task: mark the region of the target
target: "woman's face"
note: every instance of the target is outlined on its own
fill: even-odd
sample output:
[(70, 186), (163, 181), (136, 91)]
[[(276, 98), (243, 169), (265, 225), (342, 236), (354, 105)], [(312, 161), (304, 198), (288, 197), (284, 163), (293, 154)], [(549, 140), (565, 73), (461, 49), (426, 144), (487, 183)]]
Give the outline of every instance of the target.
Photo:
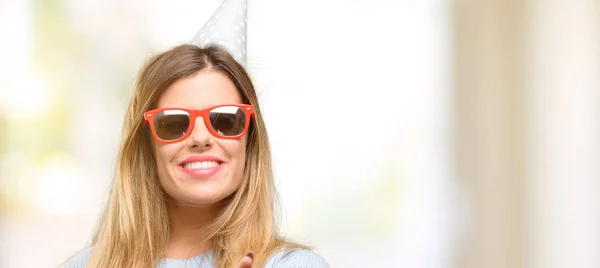
[[(167, 194), (175, 201), (193, 205), (206, 205), (213, 204), (230, 195), (239, 188), (243, 179), (247, 134), (239, 139), (221, 139), (213, 136), (208, 130), (202, 117), (197, 117), (191, 135), (183, 141), (164, 145), (153, 138), (153, 145), (160, 183)], [(172, 108), (202, 109), (222, 104), (237, 104), (242, 103), (241, 96), (232, 81), (225, 75), (220, 72), (209, 70), (176, 81), (160, 97), (157, 108), (167, 107)]]

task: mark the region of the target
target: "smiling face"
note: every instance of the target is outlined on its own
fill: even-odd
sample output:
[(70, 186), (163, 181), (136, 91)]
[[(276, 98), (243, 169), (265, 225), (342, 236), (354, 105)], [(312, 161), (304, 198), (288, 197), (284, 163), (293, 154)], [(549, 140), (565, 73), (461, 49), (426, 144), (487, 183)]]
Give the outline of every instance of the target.
[[(208, 130), (203, 118), (197, 117), (191, 135), (184, 140), (175, 143), (165, 144), (153, 139), (152, 143), (154, 151), (160, 184), (165, 191), (173, 201), (194, 205), (208, 205), (217, 203), (237, 190), (242, 183), (245, 163), (247, 134), (239, 139), (221, 139), (214, 136)], [(242, 104), (242, 99), (236, 87), (230, 79), (221, 72), (210, 70), (205, 70), (189, 77), (181, 78), (167, 88), (158, 101), (156, 108), (182, 108), (199, 110), (222, 104)]]

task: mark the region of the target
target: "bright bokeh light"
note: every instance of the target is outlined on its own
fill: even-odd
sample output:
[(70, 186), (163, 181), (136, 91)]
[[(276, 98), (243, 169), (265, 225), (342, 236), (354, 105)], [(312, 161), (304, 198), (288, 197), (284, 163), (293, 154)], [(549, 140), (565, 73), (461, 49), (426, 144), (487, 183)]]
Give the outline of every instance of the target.
[(52, 98), (52, 96), (49, 88), (43, 79), (39, 76), (31, 74), (24, 74), (12, 79), (7, 90), (1, 91), (2, 95), (0, 99), (0, 106), (11, 118), (27, 118), (40, 117), (44, 115), (44, 112), (48, 111)]
[(40, 171), (36, 182), (32, 187), (35, 194), (31, 195), (33, 198), (33, 206), (39, 211), (43, 213), (54, 214), (69, 214), (79, 212), (83, 209), (86, 199), (85, 199), (87, 188), (84, 180), (83, 180), (74, 160), (67, 154), (63, 152), (55, 152), (45, 162)]

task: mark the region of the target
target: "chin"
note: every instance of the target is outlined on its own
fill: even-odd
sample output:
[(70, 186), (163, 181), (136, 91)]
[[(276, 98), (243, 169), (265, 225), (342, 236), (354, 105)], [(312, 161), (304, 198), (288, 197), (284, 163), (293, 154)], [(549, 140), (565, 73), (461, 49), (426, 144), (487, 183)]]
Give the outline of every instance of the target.
[(190, 198), (189, 198), (186, 203), (190, 203), (189, 204), (202, 206), (203, 205), (211, 205), (216, 204), (223, 200), (224, 198), (225, 197), (217, 196), (194, 196)]
[(172, 200), (178, 203), (200, 206), (204, 206), (216, 204), (226, 199), (234, 193), (241, 183), (240, 181), (234, 180), (227, 176), (223, 176), (220, 174), (216, 174), (208, 178), (202, 178), (200, 179), (191, 177), (185, 174), (181, 174), (180, 176), (177, 176), (175, 180), (162, 182), (162, 187)]
[(203, 205), (209, 205), (216, 204), (224, 200), (234, 192), (232, 190), (231, 194), (229, 191), (221, 191), (217, 192), (204, 189), (195, 189), (195, 191), (188, 191), (191, 189), (182, 189), (186, 192), (181, 192), (177, 195), (181, 198), (175, 198), (185, 203), (202, 206)]

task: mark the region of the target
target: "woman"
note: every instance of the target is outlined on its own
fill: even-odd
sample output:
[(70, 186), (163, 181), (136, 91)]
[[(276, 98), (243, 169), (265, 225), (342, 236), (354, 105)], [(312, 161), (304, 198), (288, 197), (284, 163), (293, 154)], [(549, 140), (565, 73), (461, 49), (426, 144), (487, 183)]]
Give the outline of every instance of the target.
[(125, 119), (116, 177), (113, 182), (109, 200), (92, 239), (91, 247), (80, 252), (68, 263), (67, 267), (105, 268), (115, 267), (329, 267), (323, 259), (303, 246), (288, 241), (278, 234), (273, 208), (276, 200), (267, 134), (253, 85), (244, 68), (223, 48), (216, 46), (202, 48), (192, 45), (181, 45), (152, 58), (141, 71)]

